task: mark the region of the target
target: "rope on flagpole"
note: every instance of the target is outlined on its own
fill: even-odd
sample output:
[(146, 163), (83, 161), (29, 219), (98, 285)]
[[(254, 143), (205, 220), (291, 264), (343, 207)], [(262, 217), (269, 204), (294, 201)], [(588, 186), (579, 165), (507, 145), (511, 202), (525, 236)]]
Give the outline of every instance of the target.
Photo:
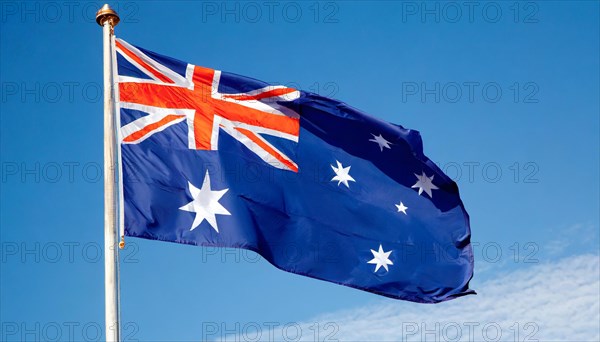
[(96, 21), (103, 29), (103, 62), (104, 84), (104, 201), (105, 275), (105, 320), (106, 342), (120, 342), (119, 301), (119, 279), (117, 238), (116, 193), (116, 178), (115, 149), (116, 145), (115, 128), (115, 108), (113, 66), (113, 50), (114, 28), (119, 22), (119, 15), (106, 4), (96, 13)]

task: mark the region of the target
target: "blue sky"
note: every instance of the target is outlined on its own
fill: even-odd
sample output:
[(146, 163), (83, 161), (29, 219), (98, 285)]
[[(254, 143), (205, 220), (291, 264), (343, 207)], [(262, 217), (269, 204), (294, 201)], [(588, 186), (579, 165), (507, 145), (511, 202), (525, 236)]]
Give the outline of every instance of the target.
[[(124, 340), (195, 340), (224, 338), (253, 339), (258, 329), (262, 340), (291, 338), (299, 326), (302, 340), (380, 340), (419, 339), (425, 329), (454, 322), (463, 328), (461, 338), (469, 341), (464, 322), (497, 323), (507, 340), (518, 330), (520, 338), (597, 340), (599, 336), (599, 148), (599, 2), (411, 2), (194, 2), (111, 2), (122, 16), (115, 34), (134, 44), (184, 61), (320, 93), (346, 102), (374, 116), (421, 131), (426, 154), (458, 182), (471, 222), (477, 270), (472, 286), (480, 295), (432, 306), (406, 303), (279, 271), (251, 252), (202, 248), (129, 238), (121, 263), (121, 308)], [(102, 183), (102, 61), (101, 30), (93, 19), (100, 2), (7, 2), (0, 6), (1, 147), (0, 314), (2, 340), (96, 340), (104, 325)], [(437, 339), (453, 339), (442, 329), (437, 329)], [(482, 332), (484, 340), (492, 340), (493, 330)]]

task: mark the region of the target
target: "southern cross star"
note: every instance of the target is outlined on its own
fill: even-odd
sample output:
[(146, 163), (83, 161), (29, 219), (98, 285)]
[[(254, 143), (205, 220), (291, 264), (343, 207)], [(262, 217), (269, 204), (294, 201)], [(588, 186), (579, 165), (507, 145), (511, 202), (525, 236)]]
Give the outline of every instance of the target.
[(381, 134), (380, 134), (377, 136), (373, 134), (370, 134), (374, 137), (368, 141), (377, 143), (379, 146), (381, 151), (383, 151), (383, 148), (391, 149), (390, 145), (392, 144), (384, 138), (383, 138)]
[(218, 202), (221, 198), (229, 189), (218, 190), (214, 191), (211, 188), (210, 177), (207, 170), (201, 189), (196, 188), (192, 183), (188, 181), (189, 192), (191, 195), (193, 200), (187, 204), (178, 209), (196, 213), (192, 226), (190, 230), (191, 231), (198, 227), (205, 219), (217, 233), (219, 232), (216, 217), (216, 215), (231, 215), (229, 211)]
[(402, 203), (404, 202), (400, 202), (400, 204), (398, 204), (394, 205), (397, 207), (399, 213), (400, 212), (401, 212), (405, 214), (406, 215), (407, 215), (406, 210), (409, 208), (407, 207)]
[(434, 176), (428, 177), (423, 171), (421, 176), (416, 174), (414, 175), (418, 178), (417, 182), (410, 188), (419, 188), (418, 193), (420, 196), (424, 191), (428, 194), (431, 199), (432, 197), (432, 190), (439, 189), (437, 186), (432, 183)]
[(371, 253), (372, 253), (374, 257), (372, 260), (368, 261), (369, 264), (376, 264), (376, 266), (374, 272), (376, 272), (383, 266), (387, 272), (388, 271), (388, 265), (393, 265), (393, 263), (389, 258), (389, 257), (392, 252), (393, 251), (384, 252), (384, 251), (381, 244), (380, 243), (379, 250), (377, 251), (371, 249)]
[(346, 187), (350, 188), (349, 187), (348, 181), (356, 182), (355, 181), (351, 175), (349, 174), (351, 166), (345, 167), (338, 161), (336, 159), (337, 167), (337, 168), (332, 165), (331, 166), (336, 175), (330, 180), (333, 181), (338, 181), (338, 187), (342, 182)]

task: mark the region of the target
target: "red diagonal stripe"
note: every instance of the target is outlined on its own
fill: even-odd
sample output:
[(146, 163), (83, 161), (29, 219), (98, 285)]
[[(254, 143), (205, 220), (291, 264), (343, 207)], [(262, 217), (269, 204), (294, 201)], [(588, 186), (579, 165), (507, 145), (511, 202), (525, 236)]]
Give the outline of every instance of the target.
[(152, 132), (154, 130), (160, 128), (160, 127), (169, 123), (182, 117), (181, 115), (167, 115), (162, 119), (154, 123), (150, 124), (146, 126), (140, 130), (133, 133), (123, 139), (124, 142), (132, 142), (137, 140)]
[(280, 162), (294, 172), (298, 172), (298, 167), (284, 157), (270, 146), (262, 141), (262, 139), (258, 138), (255, 133), (249, 130), (237, 127), (235, 129), (246, 136), (255, 143), (268, 153), (274, 157)]
[(136, 62), (163, 82), (168, 83), (173, 83), (175, 82), (161, 73), (153, 67), (145, 62), (138, 56), (128, 49), (122, 44), (117, 40), (115, 40), (117, 48), (121, 50), (125, 54)]
[(296, 136), (299, 136), (299, 119), (265, 112), (256, 109), (225, 101), (218, 101), (215, 105), (215, 111), (218, 115), (233, 121), (242, 122), (251, 125), (270, 129)]
[(258, 94), (252, 95), (247, 95), (223, 94), (223, 98), (229, 98), (242, 101), (247, 100), (258, 100), (271, 97), (279, 96), (295, 92), (297, 89), (289, 88), (279, 88), (267, 91)]

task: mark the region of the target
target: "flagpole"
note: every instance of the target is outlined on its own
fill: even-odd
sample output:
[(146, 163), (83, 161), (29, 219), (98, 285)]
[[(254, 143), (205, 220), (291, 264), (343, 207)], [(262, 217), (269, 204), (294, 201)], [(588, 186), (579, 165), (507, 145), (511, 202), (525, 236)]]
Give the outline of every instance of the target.
[(119, 15), (106, 4), (96, 13), (96, 21), (103, 29), (103, 61), (104, 83), (104, 234), (105, 242), (104, 246), (105, 264), (105, 332), (106, 342), (120, 342), (119, 306), (118, 257), (116, 223), (116, 191), (115, 186), (116, 180), (115, 173), (116, 169), (115, 165), (115, 104), (113, 84), (112, 42), (114, 38), (114, 27), (119, 23)]

